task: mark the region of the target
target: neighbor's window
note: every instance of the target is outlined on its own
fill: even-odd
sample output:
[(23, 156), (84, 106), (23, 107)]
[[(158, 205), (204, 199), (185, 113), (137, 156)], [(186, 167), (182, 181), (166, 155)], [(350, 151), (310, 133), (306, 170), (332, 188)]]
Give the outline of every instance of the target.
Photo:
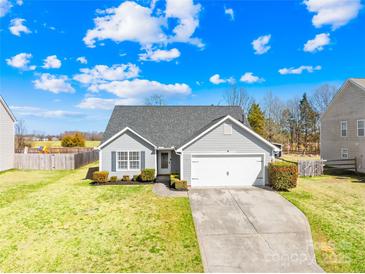
[(341, 121), (341, 137), (347, 137), (347, 132), (348, 128), (347, 121)]
[(365, 135), (365, 120), (358, 120), (357, 123), (357, 133), (358, 137), (364, 137)]
[(140, 152), (136, 151), (132, 151), (126, 152), (128, 151), (123, 151), (121, 152), (117, 152), (117, 166), (118, 170), (138, 170), (140, 167)]
[(341, 159), (348, 159), (349, 157), (349, 153), (347, 148), (341, 148)]
[(224, 124), (224, 134), (227, 135), (231, 135), (232, 133), (232, 125), (230, 124)]

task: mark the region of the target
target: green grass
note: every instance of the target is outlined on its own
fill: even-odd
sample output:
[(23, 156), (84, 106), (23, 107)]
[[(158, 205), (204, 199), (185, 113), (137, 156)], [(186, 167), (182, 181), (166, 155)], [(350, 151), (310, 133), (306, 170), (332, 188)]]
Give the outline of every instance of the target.
[(75, 171), (10, 171), (0, 174), (0, 272), (202, 272), (203, 270), (188, 198), (161, 198), (153, 194), (151, 186), (90, 186), (88, 180), (82, 180), (87, 169), (83, 168)]
[[(31, 144), (33, 148), (36, 148), (42, 146), (47, 146), (48, 148), (53, 147), (61, 147), (61, 141), (35, 141)], [(85, 147), (97, 147), (100, 143), (100, 141), (85, 141)]]
[(325, 271), (330, 272), (365, 272), (365, 183), (359, 181), (355, 178), (349, 177), (323, 176), (322, 177), (304, 178), (299, 178), (298, 187), (288, 192), (281, 192), (282, 195), (304, 212), (310, 222), (315, 248), (316, 257), (318, 262)]

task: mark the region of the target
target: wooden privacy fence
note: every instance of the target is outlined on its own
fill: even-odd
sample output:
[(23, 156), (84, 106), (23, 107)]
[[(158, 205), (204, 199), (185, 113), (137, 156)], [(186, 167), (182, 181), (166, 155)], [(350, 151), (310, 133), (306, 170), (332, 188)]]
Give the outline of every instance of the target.
[(357, 167), (357, 159), (355, 158), (353, 159), (345, 159), (327, 160), (325, 166), (325, 167), (332, 170), (347, 170), (352, 171), (356, 173), (358, 172)]
[[(94, 150), (94, 148), (78, 147), (72, 147), (68, 148), (64, 147), (53, 147), (51, 148), (47, 148), (47, 152), (50, 154), (57, 154), (76, 153), (89, 152)], [(27, 154), (28, 153), (32, 154), (33, 153), (43, 153), (36, 148), (28, 148)], [(15, 152), (18, 153), (24, 153), (24, 149), (16, 149)]]
[(99, 156), (99, 152), (95, 150), (93, 151), (85, 152), (81, 153), (69, 154), (25, 154), (15, 153), (15, 169), (23, 169), (46, 170), (71, 170), (76, 169), (82, 166), (87, 164), (98, 160)]
[(299, 160), (298, 163), (298, 171), (300, 176), (320, 176), (323, 174), (324, 168), (324, 161), (320, 160)]

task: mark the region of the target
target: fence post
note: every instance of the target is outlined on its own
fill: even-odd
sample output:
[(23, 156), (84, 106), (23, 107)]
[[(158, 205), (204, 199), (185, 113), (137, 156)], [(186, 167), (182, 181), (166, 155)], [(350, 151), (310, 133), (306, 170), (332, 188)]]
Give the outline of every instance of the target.
[(354, 160), (355, 166), (355, 171), (356, 175), (358, 175), (358, 171), (357, 162), (357, 158), (356, 156)]

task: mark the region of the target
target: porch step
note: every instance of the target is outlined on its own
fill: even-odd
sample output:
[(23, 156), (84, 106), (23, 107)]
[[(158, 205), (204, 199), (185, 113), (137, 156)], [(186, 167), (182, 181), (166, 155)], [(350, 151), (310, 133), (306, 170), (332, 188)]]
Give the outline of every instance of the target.
[(168, 175), (157, 175), (156, 180), (156, 182), (167, 184), (169, 184), (170, 180), (170, 176)]

